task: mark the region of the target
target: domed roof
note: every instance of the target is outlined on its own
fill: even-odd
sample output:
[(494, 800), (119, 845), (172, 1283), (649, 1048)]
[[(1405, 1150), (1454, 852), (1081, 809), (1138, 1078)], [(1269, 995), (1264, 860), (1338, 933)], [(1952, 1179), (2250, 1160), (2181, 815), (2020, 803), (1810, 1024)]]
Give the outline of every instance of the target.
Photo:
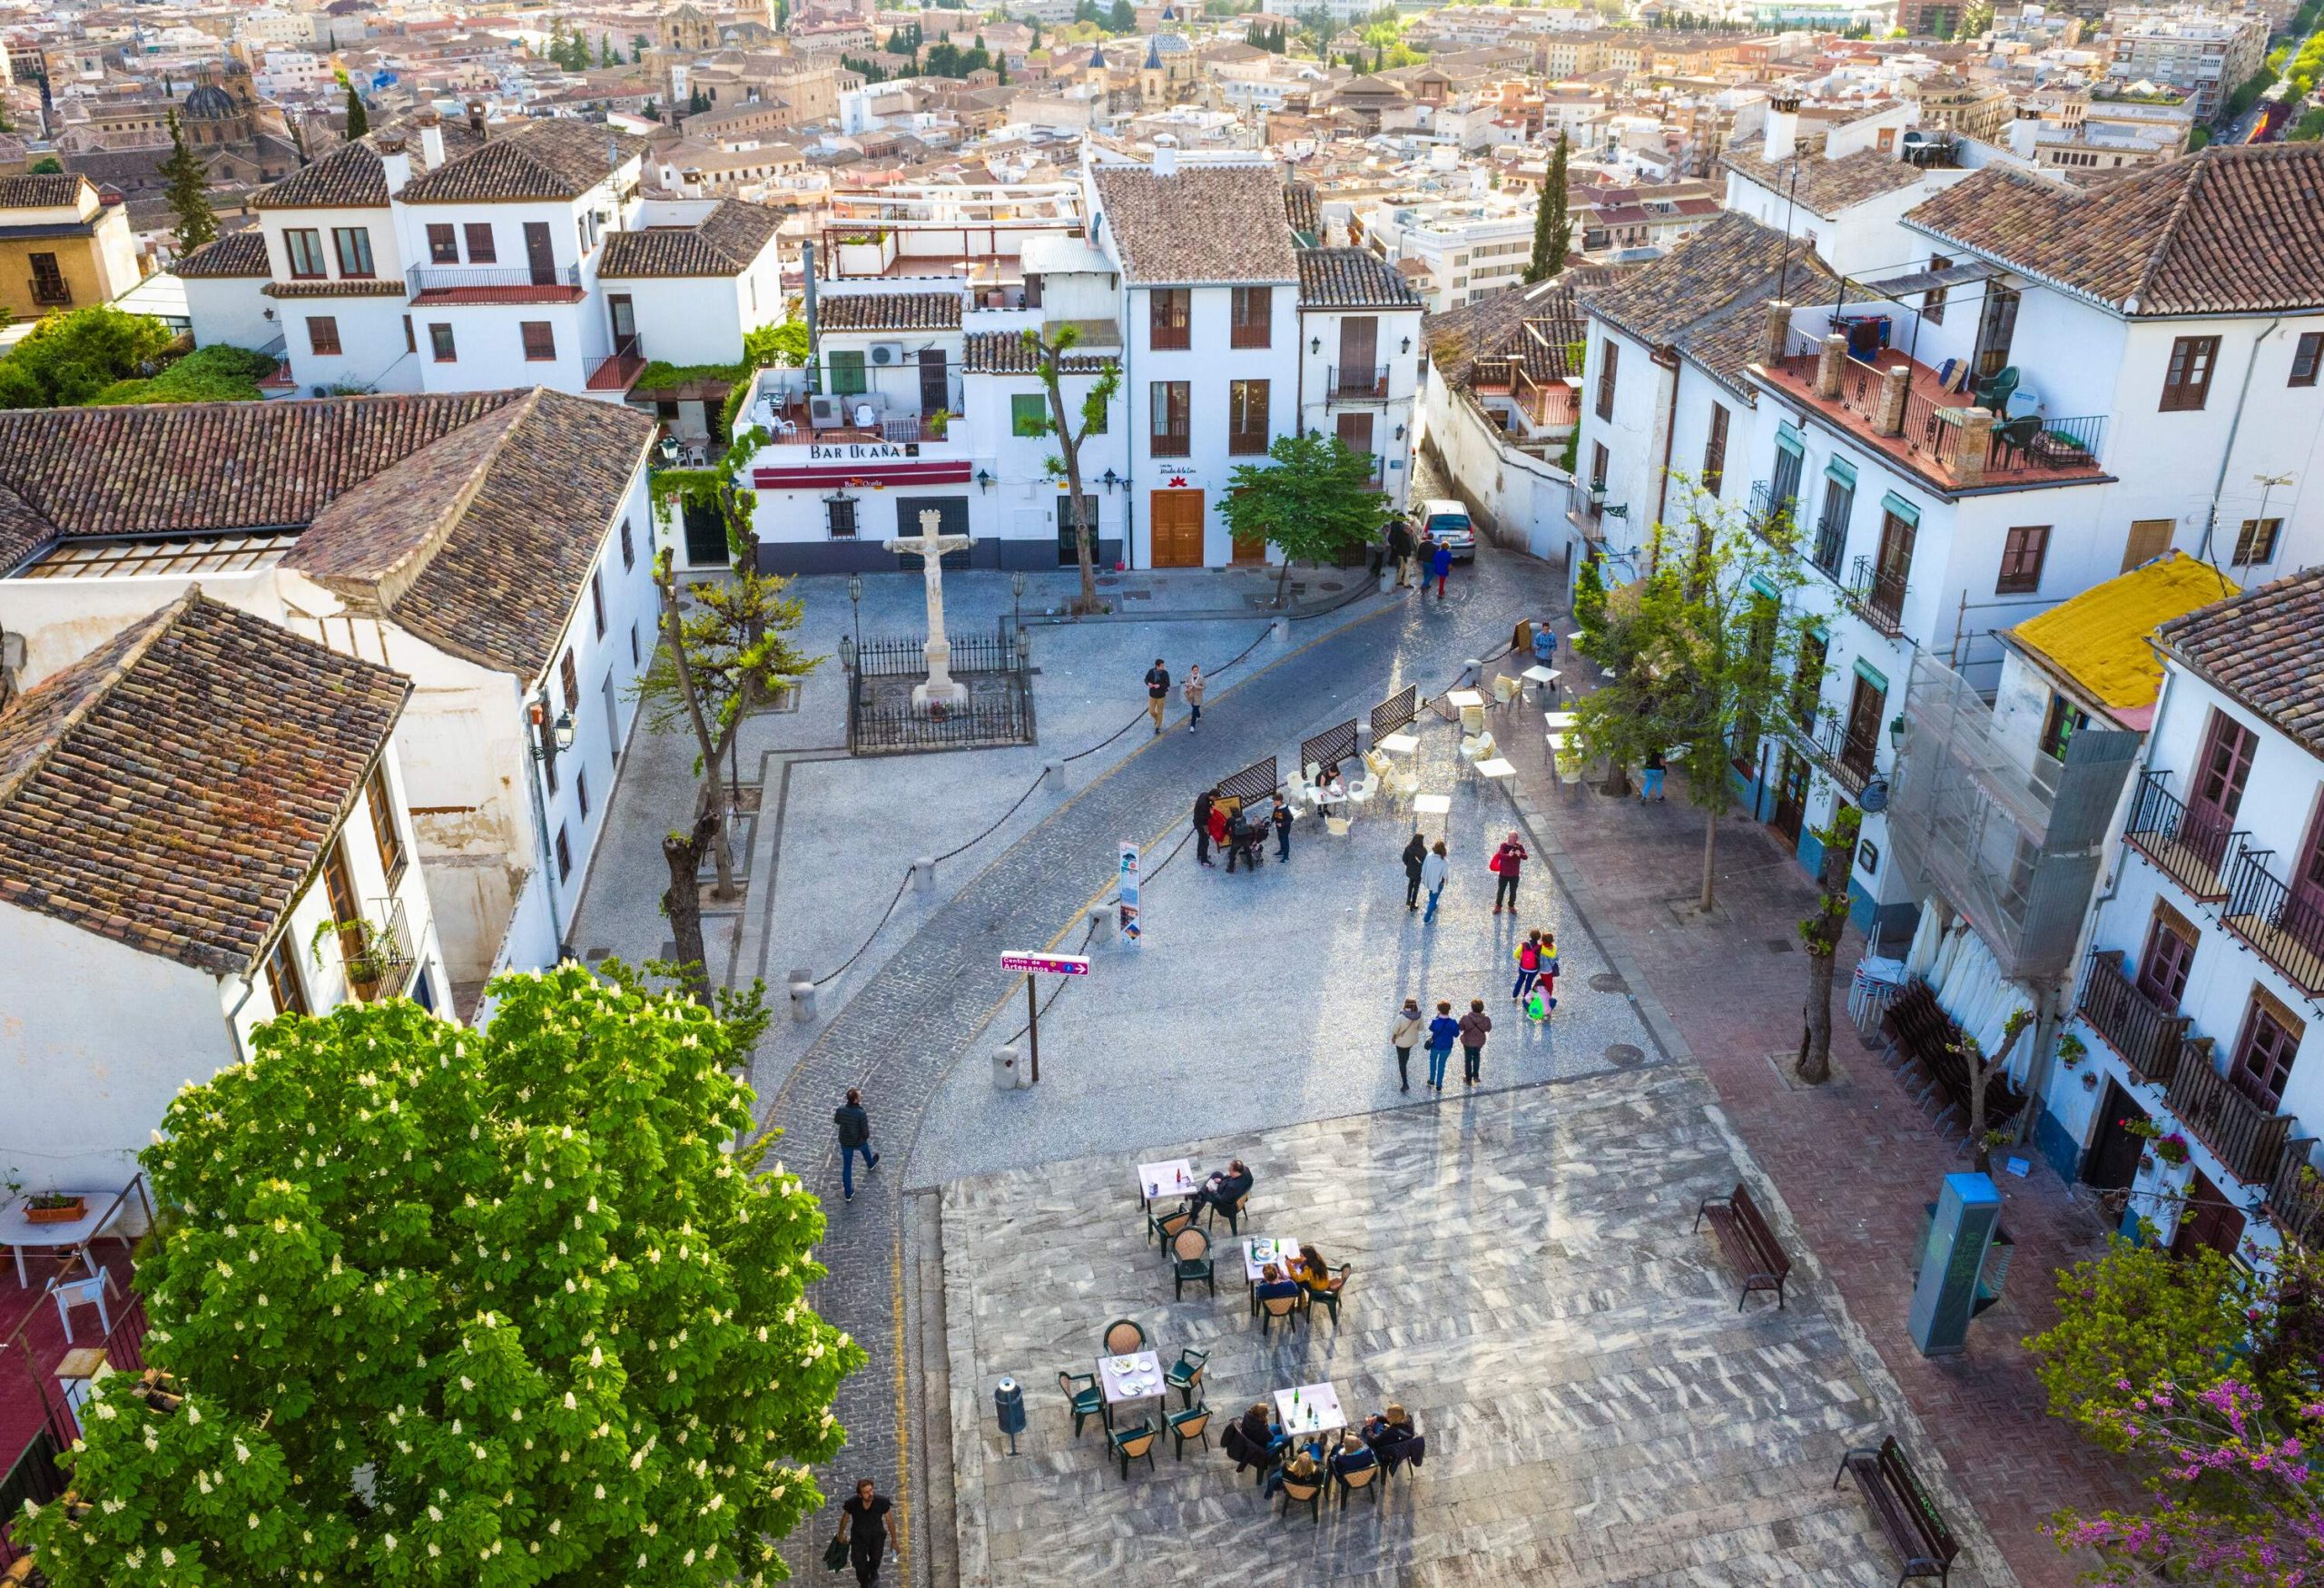
[(185, 98), (182, 113), (187, 119), (201, 120), (229, 119), (239, 113), (234, 102), (223, 90), (212, 84), (206, 84), (192, 90)]

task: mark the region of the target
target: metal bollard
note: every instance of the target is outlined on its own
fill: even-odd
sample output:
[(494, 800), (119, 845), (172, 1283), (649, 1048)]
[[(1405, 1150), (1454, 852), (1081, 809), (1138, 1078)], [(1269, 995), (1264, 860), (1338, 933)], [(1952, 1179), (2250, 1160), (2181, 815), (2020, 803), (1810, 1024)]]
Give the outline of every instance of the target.
[(1481, 682), (1484, 663), (1480, 659), (1472, 657), (1464, 661), (1456, 687), (1466, 689), (1475, 689)]
[(816, 1018), (816, 989), (812, 972), (804, 967), (793, 970), (788, 978), (788, 988), (792, 1002), (793, 1021), (798, 1023), (810, 1023)]
[(1002, 1045), (994, 1051), (992, 1061), (992, 1083), (995, 1089), (1004, 1090), (1018, 1089), (1025, 1083), (1019, 1063), (1019, 1052), (1014, 1045)]
[(1052, 758), (1043, 762), (1042, 777), (1044, 785), (1053, 791), (1063, 791), (1066, 783), (1065, 762), (1059, 758)]
[(1017, 1455), (1017, 1437), (1027, 1426), (1022, 1390), (1011, 1377), (1002, 1376), (994, 1391), (994, 1404), (1000, 1431), (1009, 1438), (1010, 1455)]
[(1368, 716), (1357, 718), (1356, 726), (1356, 749), (1359, 758), (1369, 754), (1374, 747), (1374, 736), (1372, 725)]
[(1093, 947), (1112, 942), (1116, 938), (1118, 919), (1115, 906), (1111, 904), (1099, 904), (1088, 907), (1086, 916), (1091, 928), (1088, 941)]
[(915, 860), (912, 866), (914, 888), (921, 893), (933, 893), (936, 883), (936, 860), (930, 856), (923, 856)]

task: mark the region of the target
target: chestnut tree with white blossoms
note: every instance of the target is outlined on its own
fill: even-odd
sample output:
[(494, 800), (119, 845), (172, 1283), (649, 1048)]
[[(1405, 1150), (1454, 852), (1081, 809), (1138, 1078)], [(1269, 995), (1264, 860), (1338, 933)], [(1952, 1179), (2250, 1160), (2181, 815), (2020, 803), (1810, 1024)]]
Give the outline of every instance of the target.
[(448, 1023), (404, 1000), (277, 1020), (258, 1032), (251, 1059), (180, 1093), (144, 1161), (163, 1215), (138, 1271), (153, 1323), (145, 1351), (183, 1401), (158, 1412), (127, 1373), (103, 1380), (71, 1460), (74, 1504), (51, 1504), (21, 1528), (57, 1588), (254, 1583), (728, 1583), (783, 1576), (773, 1544), (822, 1503), (809, 1472), (844, 1443), (829, 1407), (862, 1351), (804, 1303), (824, 1222), (818, 1201), (753, 1138), (751, 1090), (729, 1070), (747, 1060), (735, 1027), (684, 996), (609, 985), (570, 965), (496, 981), (497, 1013), (480, 1032)]

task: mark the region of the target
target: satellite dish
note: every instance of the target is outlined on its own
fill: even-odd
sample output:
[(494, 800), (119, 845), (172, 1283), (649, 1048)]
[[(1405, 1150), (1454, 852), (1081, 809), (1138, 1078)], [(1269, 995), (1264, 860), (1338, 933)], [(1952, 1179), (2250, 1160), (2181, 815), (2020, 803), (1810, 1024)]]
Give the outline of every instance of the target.
[(1875, 776), (1866, 785), (1859, 797), (1859, 807), (1866, 814), (1876, 814), (1885, 810), (1890, 801), (1890, 790), (1886, 777)]

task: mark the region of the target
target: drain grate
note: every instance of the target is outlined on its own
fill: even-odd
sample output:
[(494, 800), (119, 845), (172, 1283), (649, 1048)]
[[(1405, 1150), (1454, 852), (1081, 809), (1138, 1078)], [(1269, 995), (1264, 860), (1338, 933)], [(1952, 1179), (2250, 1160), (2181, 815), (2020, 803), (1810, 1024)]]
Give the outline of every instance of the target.
[(1779, 937), (1765, 941), (1768, 951), (1772, 953), (1789, 953), (1797, 951), (1792, 939)]
[(1615, 1043), (1608, 1046), (1604, 1050), (1605, 1056), (1609, 1061), (1620, 1068), (1634, 1068), (1643, 1063), (1646, 1056), (1642, 1049), (1633, 1044)]
[(1610, 972), (1601, 972), (1591, 975), (1588, 981), (1593, 990), (1606, 992), (1627, 993), (1629, 990), (1627, 982), (1620, 975)]

